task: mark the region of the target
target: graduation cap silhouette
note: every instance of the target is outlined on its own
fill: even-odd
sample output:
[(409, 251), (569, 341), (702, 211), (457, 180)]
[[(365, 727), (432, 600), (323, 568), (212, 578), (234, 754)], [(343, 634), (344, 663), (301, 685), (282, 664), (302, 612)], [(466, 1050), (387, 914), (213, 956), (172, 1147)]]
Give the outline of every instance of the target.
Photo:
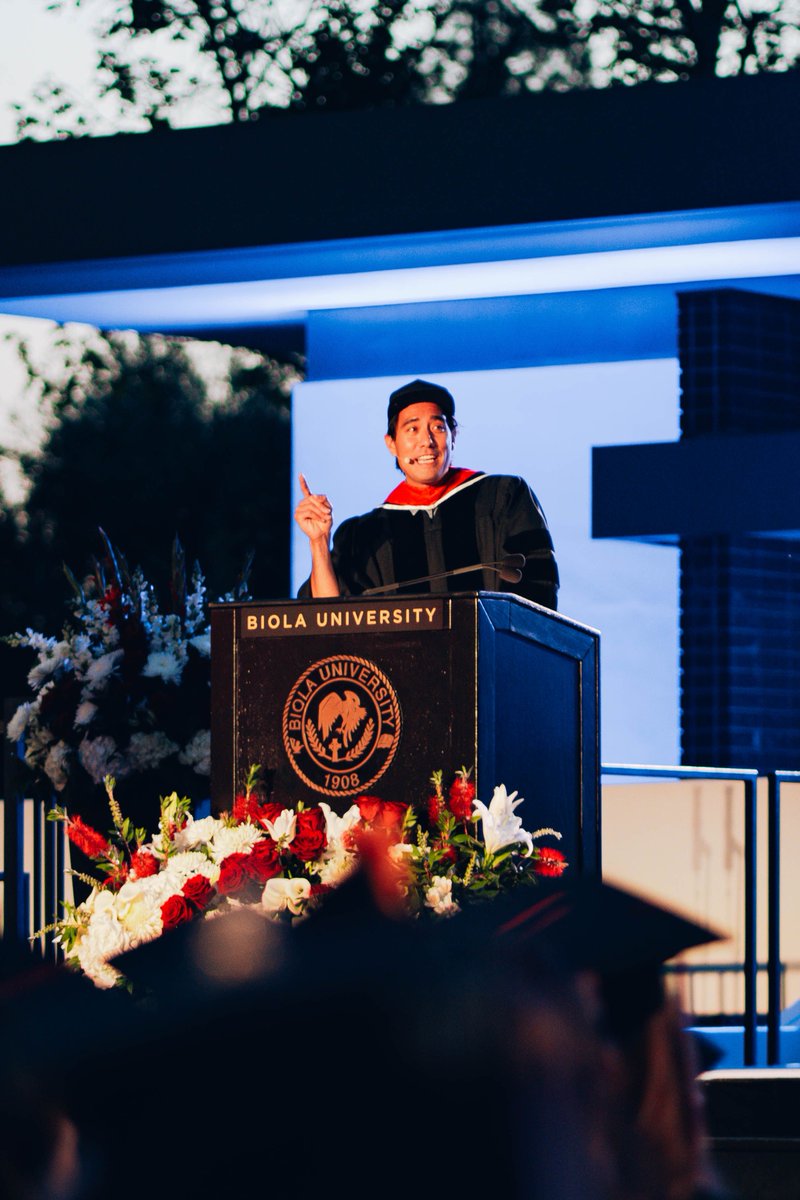
[(523, 907), (505, 908), (495, 928), (498, 936), (508, 941), (523, 962), (527, 948), (549, 954), (569, 972), (590, 971), (600, 978), (608, 1031), (617, 1037), (634, 1032), (663, 1001), (663, 965), (670, 959), (689, 948), (724, 939), (725, 935), (634, 893), (587, 875), (558, 885)]

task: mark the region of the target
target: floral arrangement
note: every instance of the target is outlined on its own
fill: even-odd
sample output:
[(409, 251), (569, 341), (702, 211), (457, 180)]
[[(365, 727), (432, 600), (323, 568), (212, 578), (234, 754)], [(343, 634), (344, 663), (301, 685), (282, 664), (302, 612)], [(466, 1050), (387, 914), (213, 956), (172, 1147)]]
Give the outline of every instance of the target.
[[(171, 611), (162, 611), (154, 589), (139, 569), (132, 572), (102, 532), (107, 553), (103, 563), (95, 561), (94, 572), (81, 583), (67, 570), (74, 594), (70, 614), (60, 639), (29, 630), (5, 638), (9, 644), (34, 650), (37, 660), (27, 676), (34, 698), (20, 705), (7, 725), (7, 738), (20, 743), (22, 753), (36, 780), (59, 794), (72, 809), (99, 820), (107, 810), (103, 781), (108, 774), (123, 782), (159, 770), (186, 781), (210, 776), (210, 632), (203, 575), (197, 565), (188, 584), (182, 550), (176, 538), (172, 551)], [(152, 794), (156, 788), (137, 789)]]
[(526, 830), (516, 812), (523, 800), (500, 785), (487, 805), (477, 798), (469, 770), (461, 769), (445, 792), (441, 770), (431, 776), (431, 793), (422, 809), (365, 795), (339, 816), (326, 804), (290, 807), (262, 798), (257, 766), (228, 813), (194, 819), (190, 801), (174, 793), (162, 799), (158, 832), (152, 837), (123, 817), (110, 776), (105, 783), (114, 826), (108, 838), (59, 806), (49, 815), (64, 822), (70, 840), (99, 867), (101, 879), (82, 878), (93, 887), (88, 898), (77, 906), (67, 905), (64, 919), (44, 932), (54, 932), (69, 962), (83, 971), (101, 988), (125, 981), (110, 959), (187, 921), (215, 916), (234, 908), (248, 905), (271, 919), (296, 922), (324, 902), (324, 894), (348, 878), (365, 853), (380, 853), (383, 879), (392, 892), (397, 910), (415, 918), (452, 916), (461, 906), (534, 881), (537, 875), (560, 875), (567, 866), (563, 854), (554, 847), (535, 844), (543, 837), (561, 838), (554, 829)]

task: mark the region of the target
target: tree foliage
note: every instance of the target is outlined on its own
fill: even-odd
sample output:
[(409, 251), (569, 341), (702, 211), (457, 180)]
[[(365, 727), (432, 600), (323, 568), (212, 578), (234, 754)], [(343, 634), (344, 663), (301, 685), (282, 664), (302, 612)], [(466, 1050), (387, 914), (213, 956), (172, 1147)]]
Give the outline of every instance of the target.
[(17, 461), (28, 491), (15, 506), (5, 502), (0, 538), (3, 569), (0, 581), (0, 634), (29, 626), (57, 634), (69, 592), (64, 564), (79, 578), (91, 568), (100, 526), (160, 590), (169, 590), (172, 540), (178, 536), (191, 560), (199, 560), (213, 597), (231, 590), (252, 554), (251, 591), (262, 598), (288, 595), (290, 512), (290, 430), (289, 389), (298, 371), (247, 351), (216, 347), (228, 370), (227, 382), (212, 379), (195, 344), (158, 336), (98, 332), (78, 343), (64, 332), (48, 367), (34, 361), (23, 339), (17, 345), (30, 373), (29, 396), (37, 399), (46, 429), (41, 447), (24, 453), (0, 447), (0, 456)]
[(42, 80), (29, 100), (15, 104), (20, 138), (255, 120), (276, 109), (346, 109), (507, 95), (526, 90), (596, 87), (795, 68), (800, 58), (800, 0), (475, 0), (297, 0), (292, 5), (280, 0), (53, 0), (54, 11), (90, 6), (97, 12), (97, 107), (83, 107), (58, 80)]

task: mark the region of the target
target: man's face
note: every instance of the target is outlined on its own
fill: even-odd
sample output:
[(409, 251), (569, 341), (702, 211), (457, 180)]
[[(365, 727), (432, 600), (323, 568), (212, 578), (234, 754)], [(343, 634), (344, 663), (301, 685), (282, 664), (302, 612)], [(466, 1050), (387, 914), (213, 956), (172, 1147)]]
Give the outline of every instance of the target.
[(396, 457), (402, 471), (409, 483), (420, 485), (432, 485), (441, 481), (451, 466), (452, 451), (455, 439), (438, 405), (432, 402), (419, 402), (402, 409), (398, 416), (395, 437), (385, 435), (385, 442), (391, 454)]

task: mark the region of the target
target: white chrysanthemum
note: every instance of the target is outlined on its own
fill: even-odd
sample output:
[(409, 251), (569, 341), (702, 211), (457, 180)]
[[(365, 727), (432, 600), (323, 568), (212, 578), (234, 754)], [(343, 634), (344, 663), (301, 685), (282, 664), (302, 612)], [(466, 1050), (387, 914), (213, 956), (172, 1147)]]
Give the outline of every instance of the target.
[(89, 700), (83, 700), (77, 709), (73, 724), (75, 728), (79, 728), (87, 726), (93, 719), (97, 711), (97, 705)]
[(346, 850), (340, 841), (330, 846), (320, 861), (315, 865), (319, 879), (322, 884), (331, 887), (337, 886), (347, 879), (356, 867), (358, 860), (357, 855)]
[(173, 844), (177, 850), (190, 850), (203, 843), (210, 843), (215, 836), (224, 829), (224, 823), (217, 818), (210, 816), (197, 820), (189, 815), (186, 825), (174, 835)]
[(122, 976), (120, 971), (102, 958), (93, 957), (89, 949), (84, 948), (71, 955), (77, 960), (83, 971), (98, 988), (105, 989), (113, 988)]
[[(118, 898), (117, 913), (118, 919), (125, 932), (138, 944), (159, 937), (163, 930), (163, 924), (161, 916), (161, 906), (172, 892), (168, 891), (156, 892), (155, 889), (135, 891), (131, 890), (123, 894), (126, 884), (120, 891)], [(137, 883), (144, 883), (144, 880), (131, 881), (131, 889)], [(159, 876), (150, 876), (149, 879), (159, 879)]]
[(211, 640), (210, 633), (202, 633), (189, 639), (189, 645), (193, 646), (203, 657), (210, 657), (211, 651)]
[(86, 685), (84, 689), (84, 697), (102, 690), (111, 676), (115, 672), (124, 653), (122, 650), (112, 650), (94, 659), (88, 664), (85, 674)]
[(210, 747), (211, 739), (210, 730), (203, 730), (197, 732), (190, 740), (178, 756), (180, 762), (191, 767), (197, 773), (203, 775), (210, 775)]
[(176, 880), (180, 880), (180, 885), (192, 876), (198, 874), (202, 875), (214, 883), (219, 876), (219, 865), (202, 852), (194, 850), (189, 850), (172, 855), (167, 859), (161, 874), (171, 881), (170, 886), (171, 890), (175, 890), (174, 884)]
[(215, 861), (219, 863), (231, 853), (248, 853), (258, 841), (262, 840), (262, 835), (258, 827), (249, 823), (246, 823), (230, 827), (224, 826), (215, 834), (210, 846), (212, 855)]
[(29, 722), (32, 706), (28, 701), (18, 706), (18, 707), (8, 723), (6, 729), (6, 735), (9, 740), (13, 742), (17, 741), (24, 734)]
[(42, 656), (39, 662), (29, 672), (27, 677), (28, 683), (32, 690), (37, 691), (53, 676), (56, 671), (65, 664), (69, 666), (68, 652), (69, 648), (67, 643), (61, 642), (54, 645), (49, 652)]
[(182, 664), (175, 655), (167, 651), (154, 651), (149, 654), (142, 672), (143, 676), (151, 678), (161, 678), (164, 682), (176, 684), (180, 682), (182, 671)]
[(133, 938), (120, 923), (115, 909), (111, 907), (94, 913), (89, 924), (79, 935), (75, 943), (75, 952), (82, 969), (93, 978), (100, 964), (133, 947)]
[(48, 658), (37, 664), (28, 672), (27, 681), (30, 688), (37, 692), (44, 682), (51, 678), (57, 664), (54, 659)]
[(277, 877), (267, 881), (263, 890), (261, 903), (264, 910), (269, 916), (275, 916), (286, 910), (298, 916), (303, 910), (311, 894), (311, 885), (309, 880), (305, 878), (299, 878), (289, 879)]
[(161, 898), (175, 890), (174, 881), (164, 880), (164, 872), (158, 872), (141, 878), (128, 879), (116, 893), (112, 893), (114, 909), (117, 913), (121, 907), (131, 902), (134, 898), (143, 897), (147, 898), (149, 903), (154, 904), (160, 902)]
[(431, 885), (427, 890), (425, 896), (425, 904), (438, 915), (449, 916), (459, 912), (459, 905), (454, 901), (452, 893), (452, 881), (448, 877), (434, 876)]
[(101, 736), (93, 739), (86, 737), (81, 742), (78, 751), (79, 760), (84, 768), (96, 784), (101, 784), (107, 775), (112, 775), (118, 778), (126, 773), (115, 742), (111, 736)]
[(126, 755), (131, 771), (141, 771), (156, 767), (167, 757), (178, 749), (178, 745), (160, 731), (150, 733), (140, 732), (134, 734), (131, 738), (126, 751)]
[(64, 741), (59, 741), (50, 747), (44, 762), (44, 770), (56, 791), (62, 791), (67, 782), (69, 771), (70, 749)]

